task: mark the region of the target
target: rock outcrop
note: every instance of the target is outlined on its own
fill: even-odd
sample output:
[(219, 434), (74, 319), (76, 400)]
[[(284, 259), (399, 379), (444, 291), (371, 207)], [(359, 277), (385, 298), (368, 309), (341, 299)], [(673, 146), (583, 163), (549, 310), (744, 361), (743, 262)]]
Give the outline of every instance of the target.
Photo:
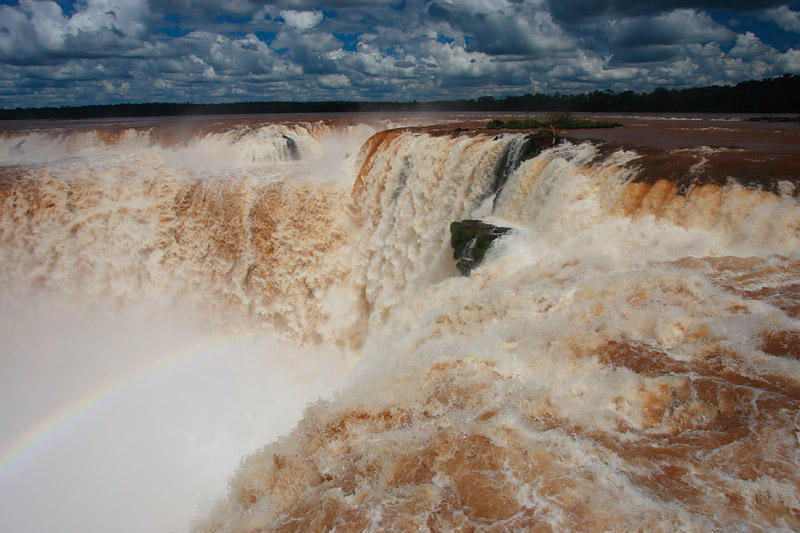
[(509, 232), (511, 228), (497, 226), (477, 220), (453, 221), (450, 226), (451, 238), (451, 244), (453, 248), (453, 258), (457, 261), (456, 265), (463, 275), (467, 276), (471, 271), (481, 263), (487, 251), (495, 239)]

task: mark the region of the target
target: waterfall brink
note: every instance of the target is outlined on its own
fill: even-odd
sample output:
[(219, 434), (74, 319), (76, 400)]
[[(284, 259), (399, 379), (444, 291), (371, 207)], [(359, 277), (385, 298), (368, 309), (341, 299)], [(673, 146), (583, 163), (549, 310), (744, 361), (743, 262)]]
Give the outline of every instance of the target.
[(264, 124), (260, 123), (232, 125), (212, 122), (197, 125), (188, 123), (129, 126), (113, 126), (92, 128), (80, 127), (0, 133), (0, 159), (5, 163), (25, 164), (60, 160), (65, 158), (86, 157), (113, 154), (127, 154), (144, 150), (159, 150), (167, 152), (184, 161), (195, 160), (195, 163), (210, 164), (223, 156), (227, 166), (283, 161), (295, 158), (303, 151), (331, 132), (332, 127), (324, 122), (284, 124)]
[(362, 238), (357, 255), (363, 266), (362, 279), (366, 300), (371, 308), (370, 325), (375, 327), (387, 321), (393, 308), (416, 297), (422, 289), (457, 273), (451, 258), (449, 227), (451, 221), (463, 218), (473, 213), (492, 192), (494, 169), (501, 155), (514, 138), (495, 139), (488, 137), (434, 137), (427, 134), (391, 132), (373, 137), (362, 151), (360, 173), (352, 191), (358, 224), (362, 229)]
[[(537, 529), (610, 530), (800, 529), (800, 214), (794, 178), (762, 176), (738, 179), (729, 159), (717, 165), (712, 148), (697, 149), (702, 165), (682, 151), (652, 153), (589, 140), (537, 143), (522, 134), (421, 128), (299, 123), (208, 126), (181, 133), (142, 126), (72, 133), (28, 132), (0, 137), (0, 149), (10, 162), (0, 169), (0, 280), (8, 295), (46, 289), (94, 305), (155, 301), (183, 302), (223, 329), (279, 333), (311, 354), (303, 370), (320, 367), (336, 351), (350, 363), (334, 364), (350, 380), (334, 397), (311, 404), (293, 431), (246, 457), (230, 481), (229, 492), (193, 526), (200, 531)], [(450, 223), (472, 218), (512, 230), (493, 241), (481, 264), (462, 277), (451, 256)]]

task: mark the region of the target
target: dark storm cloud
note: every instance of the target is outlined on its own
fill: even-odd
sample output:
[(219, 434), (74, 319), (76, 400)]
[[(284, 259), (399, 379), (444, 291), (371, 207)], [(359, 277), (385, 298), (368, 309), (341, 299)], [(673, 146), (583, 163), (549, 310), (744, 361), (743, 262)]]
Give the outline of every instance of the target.
[(535, 6), (522, 3), (511, 3), (504, 5), (498, 2), (494, 8), (466, 3), (432, 2), (427, 9), (431, 19), (447, 23), (456, 30), (473, 37), (466, 49), (480, 51), (492, 55), (517, 55), (536, 56), (552, 52), (556, 50), (569, 48), (569, 44), (560, 28), (553, 24), (548, 14)]
[(733, 39), (735, 35), (733, 31), (717, 23), (706, 14), (692, 10), (678, 10), (649, 17), (639, 17), (623, 19), (603, 26), (611, 44), (616, 46), (627, 47), (645, 47), (653, 45), (659, 45), (682, 44), (696, 42), (725, 42)]
[(787, 4), (786, 0), (641, 0), (547, 0), (547, 5), (555, 18), (563, 22), (572, 23), (584, 22), (599, 18), (614, 18), (657, 14), (671, 11), (676, 9), (689, 8), (707, 10), (725, 10), (735, 12), (742, 12), (755, 11)]
[[(652, 2), (565, 0), (345, 0), (321, 3), (313, 0), (262, 1), (258, 0), (61, 0), (0, 1), (0, 106), (100, 103), (127, 101), (215, 101), (280, 99), (441, 99), (542, 91), (649, 90), (658, 86), (682, 87), (706, 83), (726, 83), (800, 71), (800, 20), (797, 3), (765, 1), (658, 1)], [(767, 43), (783, 43), (780, 50)]]
[(684, 47), (676, 45), (647, 45), (649, 46), (627, 47), (622, 47), (616, 48), (613, 58), (610, 62), (611, 66), (654, 63), (660, 63), (671, 62), (682, 59), (685, 55)]

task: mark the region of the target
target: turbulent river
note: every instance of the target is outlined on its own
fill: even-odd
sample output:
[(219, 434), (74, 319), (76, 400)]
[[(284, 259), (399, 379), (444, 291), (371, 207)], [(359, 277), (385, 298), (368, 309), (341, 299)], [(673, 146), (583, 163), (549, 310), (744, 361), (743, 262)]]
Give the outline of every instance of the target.
[[(800, 128), (791, 123), (751, 122), (739, 117), (616, 117), (624, 127), (527, 138), (523, 132), (484, 129), (485, 117), (440, 114), (431, 116), (381, 116), (209, 118), (1, 125), (0, 144), (0, 517), (8, 531), (235, 531), (798, 530), (800, 522)], [(452, 256), (450, 224), (465, 218), (511, 228), (467, 277), (461, 275)]]

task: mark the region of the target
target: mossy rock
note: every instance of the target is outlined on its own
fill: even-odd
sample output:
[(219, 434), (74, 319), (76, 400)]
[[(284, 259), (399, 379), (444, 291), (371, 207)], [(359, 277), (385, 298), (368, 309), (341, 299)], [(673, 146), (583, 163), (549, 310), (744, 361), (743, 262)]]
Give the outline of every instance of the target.
[(483, 261), (486, 252), (491, 246), (494, 240), (509, 232), (511, 228), (497, 226), (476, 220), (453, 221), (450, 226), (451, 238), (451, 245), (453, 249), (453, 257), (456, 261), (456, 266), (463, 275), (467, 275)]
[(487, 129), (520, 129), (527, 130), (542, 129), (546, 130), (550, 128), (565, 129), (604, 128), (613, 128), (623, 125), (619, 123), (608, 121), (596, 121), (574, 117), (569, 113), (564, 112), (549, 115), (543, 122), (532, 118), (522, 119), (513, 119), (506, 121), (495, 119), (490, 120), (487, 124)]

